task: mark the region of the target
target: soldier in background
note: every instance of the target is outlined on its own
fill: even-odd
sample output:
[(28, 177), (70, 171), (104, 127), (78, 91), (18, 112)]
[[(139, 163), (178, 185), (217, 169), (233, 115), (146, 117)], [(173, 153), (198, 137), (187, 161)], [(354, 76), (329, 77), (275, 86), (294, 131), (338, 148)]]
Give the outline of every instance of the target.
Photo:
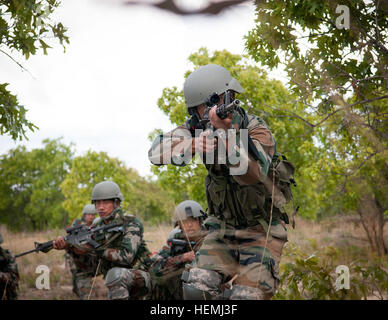
[(103, 274), (108, 291), (108, 299), (118, 299), (122, 300), (131, 299), (144, 299), (151, 295), (152, 291), (151, 280), (148, 270), (150, 261), (148, 249), (143, 238), (143, 226), (139, 219), (132, 215), (124, 212), (120, 205), (123, 200), (123, 196), (118, 185), (110, 181), (104, 181), (96, 185), (92, 191), (92, 202), (95, 206), (100, 218), (93, 227), (100, 227), (109, 224), (117, 224), (121, 226), (114, 231), (103, 230), (103, 239), (100, 239), (101, 246), (96, 249), (91, 248), (88, 244), (78, 248), (70, 247), (61, 236), (56, 239), (53, 244), (54, 248), (58, 250), (67, 249), (71, 254), (75, 253), (88, 259), (93, 257), (97, 263), (96, 271), (96, 275)]
[[(242, 93), (243, 89), (237, 80), (222, 66), (210, 64), (198, 68), (187, 77), (183, 90), (186, 106), (191, 117), (182, 125), (168, 133), (161, 135), (155, 139), (149, 151), (149, 160), (156, 165), (171, 164), (179, 166), (185, 166), (196, 153), (200, 154), (208, 172), (205, 183), (209, 217), (205, 220), (205, 225), (209, 232), (195, 258), (195, 262), (183, 284), (184, 299), (240, 299), (257, 300), (270, 299), (274, 294), (279, 284), (279, 264), (283, 247), (288, 238), (285, 225), (289, 220), (283, 208), (288, 199), (268, 175), (276, 153), (276, 145), (273, 135), (264, 120), (256, 116), (246, 113), (242, 107), (238, 106), (230, 113), (226, 115), (218, 114), (220, 105), (229, 105), (237, 93)], [(214, 151), (222, 147), (224, 151), (224, 158)], [(291, 177), (293, 167), (289, 166), (285, 175)], [(246, 134), (246, 142), (239, 139)], [(218, 140), (210, 135), (218, 134)], [(283, 179), (284, 184), (292, 180)]]
[[(3, 249), (0, 245), (0, 300), (16, 300), (18, 297), (18, 291), (17, 293), (18, 287), (19, 277), (18, 268), (14, 256), (9, 249)], [(0, 244), (4, 242), (0, 232)]]
[(174, 213), (173, 222), (174, 228), (170, 234), (166, 244), (156, 253), (151, 257), (152, 261), (151, 273), (155, 284), (153, 298), (157, 300), (182, 300), (183, 298), (181, 277), (186, 265), (192, 263), (196, 253), (200, 247), (206, 234), (206, 231), (202, 224), (206, 214), (203, 210), (200, 204), (194, 201), (188, 200), (180, 203), (176, 208)]
[[(68, 265), (72, 275), (73, 292), (82, 300), (86, 300), (87, 299), (91, 289), (93, 276), (95, 275), (96, 263), (96, 259), (93, 257), (88, 257), (77, 254), (73, 252), (74, 260), (70, 252), (66, 252), (65, 256), (66, 264)], [(94, 219), (96, 218), (97, 212), (94, 205), (88, 203), (83, 209), (82, 214), (82, 218), (74, 220), (70, 227), (78, 225), (82, 225), (91, 226)]]

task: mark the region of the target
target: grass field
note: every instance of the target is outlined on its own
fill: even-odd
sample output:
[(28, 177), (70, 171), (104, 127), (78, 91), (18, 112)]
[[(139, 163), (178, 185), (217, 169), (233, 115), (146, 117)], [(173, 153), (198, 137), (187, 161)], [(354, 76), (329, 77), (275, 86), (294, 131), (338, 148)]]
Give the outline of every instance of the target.
[[(64, 251), (52, 250), (48, 253), (33, 253), (17, 259), (20, 276), (19, 289), (19, 299), (29, 300), (44, 299), (77, 299), (72, 290), (71, 273), (65, 264)], [(340, 248), (343, 253), (341, 262), (346, 263), (353, 260), (355, 256), (362, 255), (366, 257), (373, 256), (365, 236), (359, 224), (355, 223), (353, 218), (344, 216), (328, 219), (318, 223), (296, 218), (296, 229), (289, 228), (289, 243), (306, 248), (322, 248), (329, 246)], [(0, 229), (4, 239), (3, 248), (10, 249), (15, 255), (34, 248), (34, 242), (44, 242), (65, 234), (64, 230), (54, 230), (43, 232), (25, 232), (13, 233), (1, 225)], [(165, 242), (171, 229), (170, 225), (150, 226), (145, 225), (144, 237), (151, 252), (158, 250)], [(50, 270), (50, 290), (37, 289), (35, 283), (39, 274), (35, 272), (38, 265), (47, 265)], [(91, 299), (105, 299), (107, 292), (101, 275), (96, 279)], [(386, 226), (385, 239), (388, 244), (388, 231)], [(284, 256), (283, 263), (289, 258)]]

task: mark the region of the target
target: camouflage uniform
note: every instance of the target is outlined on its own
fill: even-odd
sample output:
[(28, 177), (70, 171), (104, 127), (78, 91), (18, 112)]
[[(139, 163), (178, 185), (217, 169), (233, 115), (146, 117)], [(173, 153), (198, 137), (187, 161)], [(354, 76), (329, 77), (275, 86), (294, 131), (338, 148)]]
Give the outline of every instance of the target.
[[(19, 277), (18, 268), (14, 256), (9, 249), (3, 249), (0, 245), (0, 300), (16, 300), (18, 297), (18, 291), (17, 293), (18, 287)], [(0, 233), (0, 243), (2, 242), (2, 238)]]
[[(153, 291), (153, 298), (157, 300), (183, 300), (181, 277), (187, 263), (183, 259), (184, 253), (192, 250), (196, 253), (200, 247), (206, 234), (203, 229), (199, 236), (195, 239), (195, 244), (189, 245), (186, 251), (181, 251), (177, 254), (173, 254), (172, 245), (170, 239), (167, 242), (157, 253), (153, 254), (151, 258), (152, 264), (150, 271), (155, 283), (155, 287)], [(183, 240), (187, 242), (187, 239), (183, 232), (179, 229), (173, 229), (178, 232), (172, 232), (174, 236), (172, 237), (175, 239)]]
[[(99, 273), (103, 274), (105, 279), (105, 285), (109, 288), (108, 299), (143, 299), (149, 297), (152, 291), (152, 284), (150, 275), (147, 271), (150, 264), (149, 251), (143, 239), (143, 226), (140, 220), (133, 215), (127, 214), (119, 207), (115, 216), (109, 223), (123, 223), (124, 232), (111, 232), (105, 231), (105, 240), (100, 248), (95, 251), (100, 262)], [(104, 222), (99, 219), (94, 227), (98, 227), (103, 226)]]
[[(210, 231), (196, 257), (195, 265), (190, 271), (186, 282), (192, 290), (199, 292), (207, 299), (219, 299), (227, 297), (231, 299), (268, 299), (272, 297), (279, 283), (279, 263), (283, 246), (287, 240), (285, 224), (289, 222), (283, 207), (285, 202), (282, 194), (274, 187), (274, 204), (271, 215), (272, 184), (267, 175), (276, 150), (274, 138), (266, 124), (261, 118), (246, 113), (241, 107), (234, 111), (232, 125), (235, 131), (237, 142), (241, 129), (248, 129), (248, 133), (257, 149), (258, 161), (250, 153), (247, 160), (248, 168), (246, 174), (232, 176), (229, 170), (233, 167), (230, 163), (222, 164), (208, 164), (204, 161), (208, 173), (205, 184), (209, 218), (204, 222)], [(187, 164), (185, 156), (191, 149), (191, 140), (195, 135), (195, 130), (198, 126), (199, 118), (194, 114), (186, 123), (168, 133), (156, 138), (149, 152), (149, 158), (152, 163), (158, 165), (171, 163), (182, 166)], [(230, 279), (234, 280), (226, 286), (229, 290), (221, 290)], [(270, 229), (269, 237), (266, 243), (266, 230)], [(270, 214), (273, 219), (269, 228)]]
[[(80, 255), (76, 253), (70, 249), (68, 249), (65, 255), (66, 264), (69, 266), (72, 275), (72, 279), (73, 291), (81, 300), (87, 300), (88, 296), (92, 287), (92, 280), (95, 274), (98, 261), (95, 256), (85, 255)], [(81, 219), (77, 219), (71, 224), (70, 228), (77, 225), (85, 224)]]

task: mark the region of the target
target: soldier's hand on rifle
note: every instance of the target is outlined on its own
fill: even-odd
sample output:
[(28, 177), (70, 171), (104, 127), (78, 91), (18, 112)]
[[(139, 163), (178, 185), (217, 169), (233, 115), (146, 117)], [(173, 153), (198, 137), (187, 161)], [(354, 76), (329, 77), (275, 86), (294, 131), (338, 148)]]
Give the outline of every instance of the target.
[(192, 140), (192, 153), (194, 154), (195, 152), (204, 153), (214, 152), (217, 146), (217, 139), (215, 138), (211, 139), (206, 137), (212, 132), (208, 131), (204, 131), (197, 137), (193, 139)]
[(191, 251), (187, 252), (183, 254), (183, 258), (184, 262), (192, 262), (194, 260), (195, 256), (195, 255), (194, 251)]
[(232, 127), (232, 123), (233, 113), (231, 113), (223, 120), (217, 116), (216, 112), (217, 106), (213, 106), (209, 112), (209, 118), (211, 123), (215, 129), (226, 129), (224, 130), (231, 129)]
[(63, 250), (67, 248), (68, 246), (68, 245), (64, 239), (64, 237), (60, 236), (58, 236), (56, 240), (54, 240), (53, 244), (53, 248), (59, 250)]

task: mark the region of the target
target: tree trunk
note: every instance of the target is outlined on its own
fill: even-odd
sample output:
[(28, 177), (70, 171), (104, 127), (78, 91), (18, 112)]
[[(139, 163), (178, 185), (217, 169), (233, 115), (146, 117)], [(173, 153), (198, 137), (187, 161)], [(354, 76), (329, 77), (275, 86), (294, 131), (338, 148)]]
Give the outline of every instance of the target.
[(381, 256), (388, 253), (387, 247), (384, 242), (384, 227), (385, 221), (384, 216), (384, 212), (378, 202), (371, 196), (366, 194), (362, 196), (358, 209), (358, 212), (360, 216), (362, 225), (367, 235), (370, 244), (373, 251), (377, 253), (380, 257)]

